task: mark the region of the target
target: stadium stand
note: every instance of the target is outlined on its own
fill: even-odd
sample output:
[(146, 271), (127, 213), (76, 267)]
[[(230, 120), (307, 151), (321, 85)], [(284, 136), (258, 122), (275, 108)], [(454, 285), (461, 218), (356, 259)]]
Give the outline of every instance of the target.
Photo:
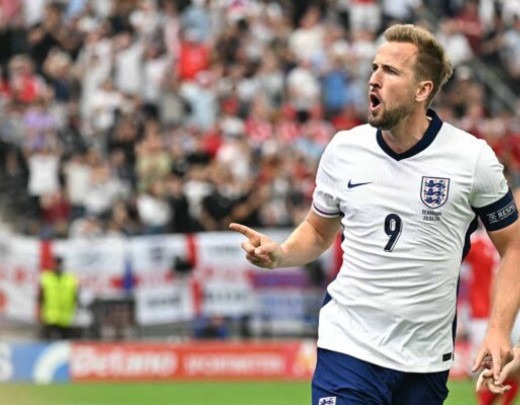
[(442, 117), (486, 139), (499, 154), (515, 187), (520, 184), (520, 129), (518, 112), (520, 21), (514, 1), (332, 1), (302, 2), (241, 0), (231, 1), (86, 1), (9, 1), (1, 1), (0, 32), (0, 164), (1, 202), (3, 217), (16, 232), (45, 238), (123, 234), (128, 235), (175, 233), (225, 229), (231, 220), (255, 226), (284, 227), (296, 224), (308, 207), (316, 164), (325, 144), (337, 130), (346, 129), (365, 120), (366, 84), (373, 52), (383, 28), (396, 19), (423, 24), (436, 31), (453, 56), (457, 71), (436, 106)]
[[(287, 229), (300, 222), (308, 209), (314, 185), (314, 175), (321, 152), (335, 132), (366, 122), (367, 81), (381, 32), (395, 20), (423, 25), (434, 31), (452, 55), (456, 73), (433, 106), (442, 118), (488, 141), (501, 159), (513, 188), (520, 188), (520, 61), (520, 6), (518, 1), (366, 0), (303, 1), (271, 0), (0, 0), (0, 188), (0, 221), (14, 233), (42, 240), (187, 234), (226, 230), (232, 220), (254, 227)], [(281, 333), (280, 325), (238, 317), (227, 325), (234, 335), (262, 334)], [(194, 334), (190, 321), (159, 325), (149, 324), (129, 335), (145, 337)], [(323, 284), (310, 297), (303, 335), (313, 335), (315, 316)], [(32, 325), (5, 323), (3, 337), (16, 334), (30, 340)], [(95, 323), (109, 312), (105, 298), (92, 305)], [(202, 332), (208, 319), (194, 319), (195, 335)], [(85, 336), (101, 337), (101, 328), (89, 331)]]

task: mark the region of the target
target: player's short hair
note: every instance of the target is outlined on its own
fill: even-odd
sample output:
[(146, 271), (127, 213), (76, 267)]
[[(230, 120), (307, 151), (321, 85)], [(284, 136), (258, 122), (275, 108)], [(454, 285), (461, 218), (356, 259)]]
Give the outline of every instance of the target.
[(434, 86), (432, 91), (426, 103), (429, 105), (445, 83), (449, 80), (453, 73), (453, 66), (443, 47), (433, 34), (426, 29), (410, 24), (398, 24), (391, 26), (384, 31), (384, 38), (389, 42), (402, 42), (414, 44), (418, 50), (415, 72), (417, 80), (431, 80)]

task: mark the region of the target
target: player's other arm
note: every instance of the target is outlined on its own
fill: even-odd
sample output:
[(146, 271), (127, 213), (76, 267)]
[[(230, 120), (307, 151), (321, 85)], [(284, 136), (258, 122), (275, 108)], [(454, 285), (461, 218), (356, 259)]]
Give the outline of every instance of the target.
[(265, 268), (274, 268), (300, 266), (310, 262), (318, 258), (332, 243), (340, 228), (340, 218), (325, 218), (318, 215), (311, 209), (304, 220), (291, 234), (283, 243), (279, 244), (273, 241), (267, 236), (256, 231), (246, 226), (235, 223), (230, 224), (230, 229), (243, 234), (248, 239), (241, 245), (246, 254), (246, 259), (254, 265)]
[(496, 394), (502, 394), (511, 389), (511, 385), (504, 385), (504, 383), (511, 375), (516, 374), (520, 371), (520, 345), (518, 342), (513, 349), (513, 359), (508, 363), (504, 367), (500, 373), (499, 379), (495, 380), (493, 376), (493, 370), (487, 369), (483, 370), (480, 374), (477, 381), (476, 388), (477, 391), (482, 391), (486, 387), (492, 392)]
[(483, 361), (486, 356), (491, 355), (493, 362), (492, 367), (495, 380), (499, 379), (500, 370), (509, 359), (511, 346), (510, 337), (512, 326), (520, 304), (520, 221), (516, 219), (514, 223), (502, 229), (488, 232), (491, 239), (500, 254), (502, 260), (496, 278), (494, 289), (494, 299), (486, 337), (484, 342), (475, 361), (474, 371), (483, 365)]

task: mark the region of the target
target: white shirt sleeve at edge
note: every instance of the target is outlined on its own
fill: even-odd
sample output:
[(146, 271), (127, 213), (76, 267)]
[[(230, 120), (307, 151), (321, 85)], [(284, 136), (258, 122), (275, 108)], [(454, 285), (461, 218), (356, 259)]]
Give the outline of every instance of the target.
[(505, 195), (509, 191), (509, 186), (503, 172), (504, 166), (498, 160), (494, 152), (486, 142), (481, 150), (475, 166), (474, 181), (472, 192), (470, 198), (471, 207), (478, 208), (485, 207), (497, 201)]

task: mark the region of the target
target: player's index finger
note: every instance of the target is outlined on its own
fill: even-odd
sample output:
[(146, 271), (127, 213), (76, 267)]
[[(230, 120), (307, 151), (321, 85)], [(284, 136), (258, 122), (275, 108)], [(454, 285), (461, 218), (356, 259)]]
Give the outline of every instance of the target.
[(239, 224), (235, 223), (231, 223), (229, 226), (230, 229), (234, 231), (238, 232), (249, 238), (257, 237), (258, 233), (252, 229), (244, 225)]

